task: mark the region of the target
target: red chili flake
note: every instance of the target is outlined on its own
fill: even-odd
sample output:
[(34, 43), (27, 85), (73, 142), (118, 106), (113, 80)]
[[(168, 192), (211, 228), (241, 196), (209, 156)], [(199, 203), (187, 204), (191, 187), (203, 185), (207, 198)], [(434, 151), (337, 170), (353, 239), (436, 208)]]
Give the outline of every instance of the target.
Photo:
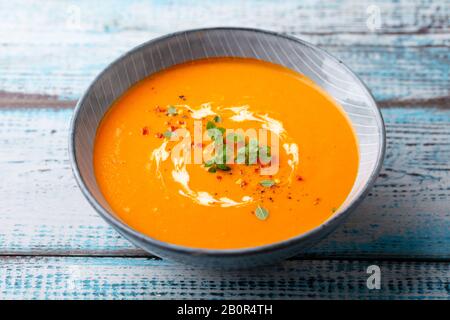
[(184, 101), (186, 100), (186, 97), (183, 95), (179, 95), (179, 98)]
[(172, 132), (178, 129), (178, 127), (171, 125), (170, 128), (171, 130), (169, 131), (173, 131)]
[(302, 176), (298, 176), (296, 177), (297, 181), (303, 181), (303, 177)]
[(179, 119), (178, 124), (182, 125), (185, 124), (185, 121), (183, 121), (180, 120)]
[(149, 134), (149, 130), (147, 126), (146, 126), (142, 128), (142, 134), (144, 135), (148, 135)]
[(156, 133), (155, 136), (156, 138), (160, 138), (160, 139), (164, 137), (165, 136), (161, 133)]
[(316, 198), (314, 202), (314, 205), (318, 205), (320, 203), (321, 199), (320, 198)]
[(222, 176), (218, 175), (215, 177), (219, 180), (222, 180)]
[(156, 112), (166, 112), (166, 109), (162, 108), (159, 106), (158, 105), (155, 109)]

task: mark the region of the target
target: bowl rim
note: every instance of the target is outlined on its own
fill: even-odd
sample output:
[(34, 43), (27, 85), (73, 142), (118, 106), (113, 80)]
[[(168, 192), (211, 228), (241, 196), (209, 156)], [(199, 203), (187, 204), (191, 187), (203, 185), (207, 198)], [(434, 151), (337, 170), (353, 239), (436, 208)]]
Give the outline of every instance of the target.
[[(69, 130), (69, 159), (75, 179), (84, 196), (101, 217), (123, 234), (132, 236), (144, 243), (148, 243), (162, 252), (167, 251), (177, 254), (216, 257), (234, 257), (267, 253), (280, 250), (288, 247), (292, 247), (305, 240), (317, 236), (347, 216), (360, 204), (374, 184), (382, 166), (386, 149), (386, 133), (384, 120), (381, 112), (371, 92), (362, 80), (346, 65), (340, 60), (333, 56), (323, 49), (293, 36), (263, 29), (239, 27), (209, 27), (184, 30), (171, 33), (152, 39), (141, 44), (124, 53), (107, 65), (92, 81), (76, 104), (72, 117)], [(134, 229), (111, 214), (98, 202), (88, 189), (79, 169), (75, 154), (75, 134), (78, 123), (78, 116), (87, 97), (99, 79), (112, 67), (130, 55), (146, 47), (171, 38), (180, 34), (214, 31), (242, 31), (275, 36), (283, 38), (319, 51), (325, 56), (340, 64), (342, 68), (346, 69), (355, 82), (360, 85), (368, 99), (373, 105), (380, 132), (380, 150), (373, 170), (358, 197), (351, 201), (345, 210), (333, 215), (324, 222), (311, 230), (288, 239), (260, 246), (231, 249), (209, 249), (183, 246), (166, 242), (153, 238)]]

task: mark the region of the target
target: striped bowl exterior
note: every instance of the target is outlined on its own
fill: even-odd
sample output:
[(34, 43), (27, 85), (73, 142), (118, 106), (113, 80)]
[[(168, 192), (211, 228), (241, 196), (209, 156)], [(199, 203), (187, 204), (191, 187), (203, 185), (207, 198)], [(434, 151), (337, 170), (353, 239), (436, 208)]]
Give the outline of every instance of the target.
[[(382, 117), (371, 94), (360, 80), (341, 62), (322, 50), (298, 39), (261, 30), (234, 28), (213, 28), (179, 32), (150, 41), (130, 51), (111, 64), (96, 78), (80, 100), (75, 111), (70, 132), (70, 154), (75, 176), (84, 194), (97, 211), (123, 235), (131, 241), (154, 254), (190, 263), (226, 267), (238, 267), (268, 263), (294, 255), (314, 243), (333, 230), (363, 198), (374, 181), (381, 167), (385, 146), (385, 132)], [(283, 242), (261, 247), (237, 250), (207, 250), (181, 247), (161, 242), (141, 234), (124, 224), (111, 209), (98, 188), (93, 170), (93, 146), (97, 128), (103, 116), (113, 102), (123, 94), (133, 84), (154, 73), (174, 65), (193, 60), (215, 57), (245, 57), (254, 58), (282, 65), (307, 76), (334, 98), (343, 108), (349, 118), (358, 138), (360, 157), (358, 175), (352, 190), (341, 208), (324, 224), (308, 233)]]

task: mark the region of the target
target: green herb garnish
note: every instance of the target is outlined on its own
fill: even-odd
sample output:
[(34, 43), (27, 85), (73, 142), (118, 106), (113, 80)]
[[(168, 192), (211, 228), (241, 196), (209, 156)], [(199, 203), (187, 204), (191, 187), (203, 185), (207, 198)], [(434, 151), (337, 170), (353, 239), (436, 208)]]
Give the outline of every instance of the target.
[(256, 215), (258, 219), (262, 220), (266, 220), (267, 219), (269, 214), (268, 210), (263, 207), (259, 206), (256, 208), (255, 215)]
[(214, 164), (214, 160), (209, 160), (205, 162), (204, 166), (206, 167), (210, 167)]
[(217, 172), (217, 170), (226, 171), (230, 171), (231, 169), (231, 167), (225, 164), (219, 163), (215, 163), (214, 160), (210, 160), (204, 164), (205, 168), (209, 168), (208, 171), (208, 172), (213, 173)]
[[(234, 158), (235, 162), (239, 164), (244, 164), (248, 165), (257, 163), (259, 156), (262, 164), (270, 163), (270, 146), (260, 146), (258, 140), (254, 138), (246, 142), (244, 135), (237, 133), (227, 133), (225, 128), (217, 126), (216, 123), (223, 121), (218, 115), (214, 117), (213, 121), (207, 121), (206, 128), (208, 134), (216, 144), (216, 153), (215, 158), (204, 163), (205, 168), (210, 168), (209, 172), (215, 172), (218, 170), (227, 171), (231, 170), (231, 167), (225, 164), (234, 156), (234, 149), (237, 142), (237, 153)], [(270, 187), (274, 185), (275, 181), (262, 181), (261, 184), (266, 187)]]
[(212, 173), (216, 173), (217, 170), (215, 166), (211, 167), (208, 169), (208, 172)]
[(254, 139), (251, 139), (248, 144), (248, 164), (255, 164), (257, 161), (258, 153), (259, 149), (258, 140)]
[(270, 162), (271, 160), (271, 150), (270, 146), (261, 146), (263, 147), (259, 147), (258, 153), (260, 161), (266, 164)]
[(173, 106), (169, 106), (168, 111), (167, 113), (169, 113), (167, 114), (173, 116), (178, 114), (177, 111), (177, 109)]
[(224, 171), (230, 171), (231, 169), (232, 168), (225, 164), (218, 164), (216, 165), (217, 169)]
[(237, 154), (236, 159), (238, 164), (248, 163), (247, 162), (248, 154), (248, 150), (247, 146), (242, 146), (244, 147), (240, 147), (237, 151)]
[(208, 134), (211, 138), (212, 140), (216, 140), (217, 137), (221, 135), (223, 137), (226, 132), (226, 129), (222, 127), (216, 127), (216, 126), (213, 121), (208, 121), (206, 125), (206, 128), (208, 132)]
[(222, 133), (220, 134), (224, 135), (226, 131), (226, 129), (222, 127), (217, 127), (217, 129)]
[(264, 179), (266, 180), (262, 180), (259, 182), (261, 186), (266, 187), (271, 187), (275, 185), (276, 184), (275, 181), (268, 179)]
[(172, 138), (171, 137), (174, 133), (168, 130), (163, 133), (164, 137), (168, 138)]
[(208, 130), (216, 128), (216, 126), (214, 122), (210, 121), (208, 121), (206, 125), (206, 129)]

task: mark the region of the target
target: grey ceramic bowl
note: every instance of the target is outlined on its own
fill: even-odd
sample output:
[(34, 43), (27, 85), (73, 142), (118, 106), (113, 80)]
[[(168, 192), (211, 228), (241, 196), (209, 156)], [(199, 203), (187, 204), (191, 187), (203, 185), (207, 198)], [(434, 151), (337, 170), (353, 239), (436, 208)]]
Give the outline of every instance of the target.
[[(83, 193), (97, 212), (121, 234), (139, 247), (157, 256), (187, 263), (208, 266), (237, 268), (271, 263), (300, 253), (334, 230), (362, 200), (374, 182), (380, 170), (385, 150), (385, 130), (381, 114), (368, 90), (358, 77), (341, 62), (326, 52), (310, 44), (296, 38), (260, 30), (236, 28), (213, 28), (180, 32), (161, 37), (147, 42), (128, 52), (109, 65), (92, 83), (77, 104), (73, 117), (70, 132), (70, 153), (71, 163), (77, 181)], [(258, 247), (230, 250), (210, 250), (185, 247), (162, 242), (144, 235), (125, 224), (111, 209), (99, 189), (93, 171), (93, 146), (97, 128), (103, 116), (113, 102), (131, 86), (142, 79), (156, 72), (176, 64), (197, 59), (228, 56), (235, 57), (249, 57), (267, 61), (285, 66), (309, 77), (332, 96), (343, 108), (349, 117), (358, 137), (360, 160), (357, 178), (350, 194), (338, 211), (327, 221), (315, 229), (285, 241)]]

